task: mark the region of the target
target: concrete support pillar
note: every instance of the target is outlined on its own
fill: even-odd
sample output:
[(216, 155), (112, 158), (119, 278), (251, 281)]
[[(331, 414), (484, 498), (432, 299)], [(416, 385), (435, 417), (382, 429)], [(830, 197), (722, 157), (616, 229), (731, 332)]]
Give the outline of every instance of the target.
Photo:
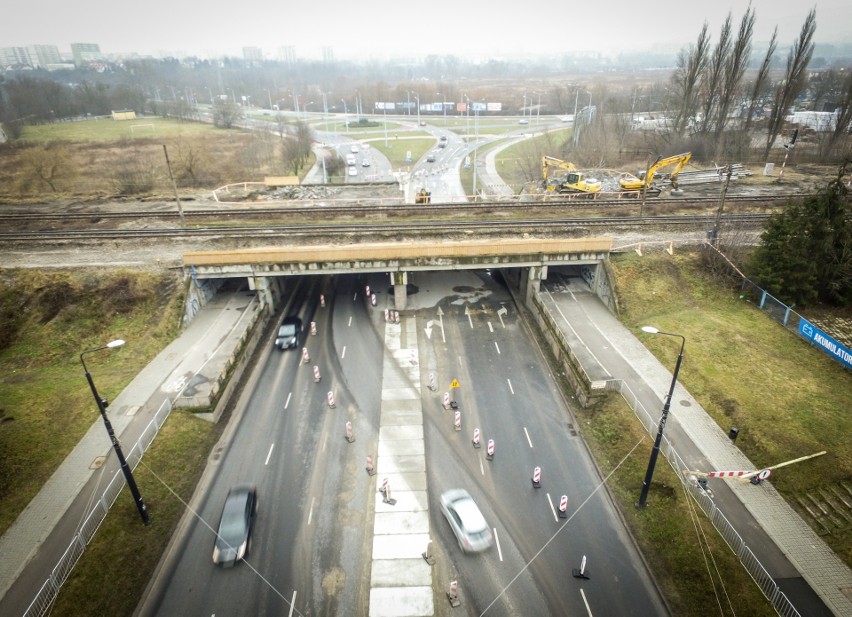
[(520, 290), (525, 303), (528, 307), (533, 296), (539, 293), (541, 280), (547, 279), (547, 266), (531, 266), (527, 269), (521, 270)]
[(396, 310), (404, 310), (407, 305), (407, 285), (408, 281), (407, 272), (392, 272), (390, 275), (394, 290), (394, 305)]
[(261, 307), (266, 307), (273, 314), (277, 307), (277, 300), (279, 296), (278, 283), (275, 277), (263, 277), (253, 276), (248, 278), (250, 290), (258, 291)]

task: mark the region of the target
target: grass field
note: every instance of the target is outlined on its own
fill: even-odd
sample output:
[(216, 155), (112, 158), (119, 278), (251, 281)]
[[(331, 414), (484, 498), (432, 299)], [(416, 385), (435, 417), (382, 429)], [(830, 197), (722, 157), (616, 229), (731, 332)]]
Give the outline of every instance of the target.
[(99, 142), (141, 138), (164, 138), (191, 137), (216, 133), (221, 133), (224, 129), (219, 129), (210, 124), (195, 122), (185, 122), (157, 117), (141, 117), (134, 120), (97, 119), (73, 122), (63, 122), (45, 125), (27, 125), (23, 127), (22, 140), (34, 143), (46, 143), (56, 141), (81, 142)]

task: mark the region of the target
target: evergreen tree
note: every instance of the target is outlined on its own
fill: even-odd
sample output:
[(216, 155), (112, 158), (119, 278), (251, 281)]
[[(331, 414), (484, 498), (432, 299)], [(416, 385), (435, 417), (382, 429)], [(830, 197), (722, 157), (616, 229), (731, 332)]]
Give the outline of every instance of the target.
[(761, 237), (761, 244), (752, 256), (750, 268), (757, 283), (787, 303), (794, 303), (801, 306), (821, 302), (844, 306), (852, 303), (852, 204), (848, 198), (849, 189), (844, 181), (848, 160), (840, 169), (838, 177), (816, 195), (791, 205), (779, 214), (772, 217)]

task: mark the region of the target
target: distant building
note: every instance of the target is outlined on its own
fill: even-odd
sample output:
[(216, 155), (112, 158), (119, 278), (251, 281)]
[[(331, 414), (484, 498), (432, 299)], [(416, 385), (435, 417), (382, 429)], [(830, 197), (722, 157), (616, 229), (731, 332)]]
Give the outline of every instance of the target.
[(29, 50), (25, 47), (2, 47), (0, 50), (0, 67), (5, 68), (19, 68), (28, 67), (33, 68), (34, 66)]
[(74, 64), (79, 67), (103, 60), (103, 58), (98, 44), (82, 43), (72, 43), (71, 48)]
[(329, 46), (322, 47), (322, 54), (323, 62), (328, 63), (334, 63), (334, 55), (333, 48)]
[(261, 48), (257, 47), (250, 46), (248, 47), (243, 47), (242, 50), (243, 54), (243, 58), (247, 61), (252, 62), (262, 62), (263, 58), (263, 53)]
[(283, 46), (278, 48), (278, 60), (288, 64), (292, 64), (296, 62), (296, 52), (294, 46)]
[(53, 45), (30, 45), (31, 56), (35, 62), (35, 66), (48, 69), (52, 66), (64, 64), (57, 46)]

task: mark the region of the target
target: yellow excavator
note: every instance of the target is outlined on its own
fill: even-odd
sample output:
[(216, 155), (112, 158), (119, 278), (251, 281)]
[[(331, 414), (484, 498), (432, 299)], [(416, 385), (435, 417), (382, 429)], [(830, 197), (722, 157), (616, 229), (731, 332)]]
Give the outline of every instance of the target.
[[(546, 191), (556, 191), (560, 193), (580, 193), (593, 194), (599, 192), (602, 186), (601, 181), (593, 178), (586, 178), (582, 172), (578, 172), (576, 168), (572, 163), (548, 156), (542, 156), (542, 180)], [(569, 173), (565, 176), (548, 178), (551, 168), (564, 169)]]
[(421, 188), (415, 195), (415, 204), (431, 204), (431, 192), (425, 188)]
[(653, 183), (654, 177), (659, 170), (672, 165), (677, 165), (669, 176), (673, 192), (678, 190), (677, 176), (691, 158), (691, 152), (665, 157), (659, 157), (646, 173), (642, 172), (640, 178), (626, 172), (620, 177), (619, 182), (623, 196), (634, 197), (641, 195), (642, 189), (646, 190), (646, 196), (658, 196), (662, 191), (661, 187)]

